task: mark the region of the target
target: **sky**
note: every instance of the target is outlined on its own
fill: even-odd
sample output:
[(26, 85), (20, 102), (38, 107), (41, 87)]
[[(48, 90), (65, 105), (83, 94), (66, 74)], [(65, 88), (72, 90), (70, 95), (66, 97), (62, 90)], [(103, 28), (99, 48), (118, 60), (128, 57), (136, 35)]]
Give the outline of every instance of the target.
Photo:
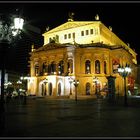
[[(100, 21), (108, 27), (110, 26), (112, 27), (112, 31), (121, 39), (126, 43), (129, 43), (131, 48), (134, 49), (137, 54), (138, 63), (140, 64), (140, 48), (139, 44), (140, 22), (140, 1), (107, 1), (57, 1), (19, 1), (13, 2), (6, 2), (0, 3), (0, 12), (5, 13), (10, 13), (18, 12), (14, 9), (19, 9), (19, 13), (24, 17), (26, 24), (29, 24), (41, 30), (41, 34), (40, 35), (44, 33), (47, 26), (49, 26), (51, 30), (52, 29), (68, 21), (68, 14), (69, 12), (73, 12), (75, 13), (74, 18), (75, 21), (91, 21), (95, 20), (95, 15), (98, 14), (100, 18)], [(32, 28), (28, 28), (25, 32), (30, 34), (30, 30), (32, 30)]]

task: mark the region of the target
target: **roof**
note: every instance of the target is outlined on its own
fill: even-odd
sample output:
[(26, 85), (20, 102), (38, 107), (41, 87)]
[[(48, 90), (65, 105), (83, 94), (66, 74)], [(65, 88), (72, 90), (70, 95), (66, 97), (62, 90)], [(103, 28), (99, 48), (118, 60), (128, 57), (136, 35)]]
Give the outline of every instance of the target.
[(102, 22), (99, 21), (69, 21), (51, 30), (44, 33), (43, 35), (47, 33), (47, 34), (60, 31), (69, 29), (79, 27), (88, 25), (93, 24), (97, 24), (98, 22), (98, 24)]
[(56, 33), (57, 32), (66, 30), (75, 28), (83, 26), (92, 25), (90, 24), (95, 25), (99, 25), (99, 24), (103, 26), (102, 28), (101, 26), (102, 30), (104, 30), (102, 29), (107, 30), (105, 31), (112, 35), (112, 39), (114, 35), (115, 40), (116, 38), (117, 44), (114, 45), (121, 45), (125, 47), (127, 49), (128, 49), (131, 54), (135, 57), (137, 55), (136, 52), (134, 52), (131, 48), (127, 46), (127, 44), (123, 42), (120, 38), (111, 31), (100, 21), (69, 21), (65, 22), (66, 23), (59, 25), (61, 26), (57, 26), (57, 27), (45, 32), (43, 35), (44, 36), (52, 33)]

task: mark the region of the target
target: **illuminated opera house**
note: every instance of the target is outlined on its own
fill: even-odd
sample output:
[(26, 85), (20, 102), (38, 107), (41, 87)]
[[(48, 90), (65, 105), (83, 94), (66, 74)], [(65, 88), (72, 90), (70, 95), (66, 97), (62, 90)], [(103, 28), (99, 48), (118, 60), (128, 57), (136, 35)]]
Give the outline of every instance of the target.
[[(118, 65), (129, 65), (131, 68), (131, 72), (126, 79), (127, 90), (131, 90), (132, 93), (134, 89), (135, 76), (136, 77), (135, 67), (137, 63), (136, 56), (137, 54), (131, 49), (129, 44), (124, 43), (118, 36), (114, 34), (111, 27), (106, 27), (99, 19), (98, 14), (94, 21), (74, 21), (73, 18), (69, 18), (67, 22), (53, 29), (47, 31), (43, 34), (44, 40), (44, 45), (36, 50), (34, 45), (32, 46), (32, 50), (30, 54), (30, 75), (31, 77), (28, 83), (28, 93), (38, 96), (74, 96), (76, 92), (78, 96), (88, 97), (93, 96), (97, 93), (107, 92), (109, 88), (114, 94), (119, 94), (123, 96), (124, 92), (124, 79), (119, 75), (118, 70)], [(74, 85), (74, 82), (78, 82), (78, 86)]]

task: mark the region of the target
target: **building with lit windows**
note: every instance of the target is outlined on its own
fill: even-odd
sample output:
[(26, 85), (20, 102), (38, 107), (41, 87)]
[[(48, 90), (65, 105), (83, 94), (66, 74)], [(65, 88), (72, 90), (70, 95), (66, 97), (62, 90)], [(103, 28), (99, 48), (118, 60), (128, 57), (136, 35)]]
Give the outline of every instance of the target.
[(123, 79), (118, 73), (118, 68), (119, 64), (124, 65), (129, 64), (132, 70), (131, 74), (127, 78), (127, 90), (131, 90), (133, 92), (134, 87), (134, 83), (136, 76), (136, 71), (135, 67), (137, 63), (136, 56), (137, 54), (131, 49), (129, 45), (125, 43), (116, 35), (112, 31), (111, 27), (107, 28), (97, 17), (95, 21), (74, 21), (71, 17), (67, 22), (53, 29), (47, 31), (43, 34), (44, 40), (44, 45), (37, 49), (33, 49), (36, 47), (32, 45), (32, 50), (30, 54), (30, 74), (31, 76), (28, 82), (28, 93), (33, 95), (40, 96), (68, 96), (71, 94), (73, 97), (75, 94), (75, 86), (71, 81), (75, 80), (79, 80), (79, 84), (77, 88), (77, 92), (78, 96), (91, 96), (97, 93), (108, 92), (106, 91), (110, 88), (113, 93), (123, 95), (124, 87)]

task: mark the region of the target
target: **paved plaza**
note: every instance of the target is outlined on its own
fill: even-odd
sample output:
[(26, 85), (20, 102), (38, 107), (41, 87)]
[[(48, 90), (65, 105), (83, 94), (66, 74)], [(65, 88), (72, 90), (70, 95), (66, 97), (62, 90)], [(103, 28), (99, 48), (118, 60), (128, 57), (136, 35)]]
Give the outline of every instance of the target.
[(132, 99), (134, 98), (128, 99), (128, 105), (126, 108), (123, 103), (123, 99), (118, 100), (114, 103), (109, 101), (106, 99), (78, 99), (77, 103), (74, 99), (60, 99), (62, 98), (57, 99), (37, 98), (28, 98), (25, 100), (21, 99), (11, 100), (5, 106), (5, 113), (2, 115), (1, 113), (1, 129), (0, 133), (1, 137), (10, 137), (8, 138), (17, 137), (25, 137), (56, 138), (63, 137), (67, 138), (78, 137), (96, 138), (103, 137), (131, 137), (135, 138), (140, 137), (140, 98)]

